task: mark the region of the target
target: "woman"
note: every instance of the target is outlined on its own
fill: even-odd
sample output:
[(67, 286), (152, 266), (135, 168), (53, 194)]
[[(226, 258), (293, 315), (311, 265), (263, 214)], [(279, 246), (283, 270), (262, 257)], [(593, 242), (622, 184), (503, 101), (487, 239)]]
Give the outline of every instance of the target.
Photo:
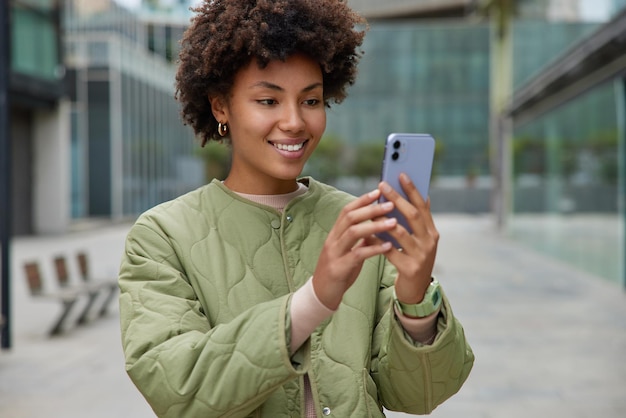
[[(385, 183), (358, 199), (309, 178), (297, 179), (321, 138), (326, 124), (325, 107), (345, 99), (346, 87), (354, 82), (363, 31), (356, 29), (364, 22), (340, 0), (208, 0), (200, 6), (183, 40), (177, 82), (177, 95), (185, 122), (191, 125), (203, 141), (228, 140), (232, 150), (232, 164), (227, 177), (145, 212), (129, 233), (119, 279), (122, 332), (127, 372), (159, 417), (318, 417), (381, 417), (384, 408), (424, 415), (457, 391), (470, 373), (474, 358), (462, 330), (436, 280), (431, 278), (439, 236), (428, 207), (408, 178), (400, 178), (410, 200), (405, 200)], [(385, 216), (395, 206), (411, 220), (412, 234)], [(403, 245), (401, 251), (374, 236), (386, 230)], [(373, 205), (382, 193), (391, 202)]]

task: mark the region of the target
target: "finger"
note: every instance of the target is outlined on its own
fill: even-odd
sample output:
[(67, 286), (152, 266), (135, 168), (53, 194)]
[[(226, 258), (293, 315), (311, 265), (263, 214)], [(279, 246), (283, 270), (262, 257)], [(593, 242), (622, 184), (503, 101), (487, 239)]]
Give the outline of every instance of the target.
[(375, 189), (358, 197), (352, 201), (348, 203), (345, 207), (351, 210), (368, 205), (369, 205), (375, 201), (380, 197), (380, 189)]
[(386, 198), (387, 201), (394, 203), (395, 207), (399, 209), (407, 204), (411, 204), (399, 193), (388, 184), (389, 183), (382, 181), (384, 182), (379, 183), (379, 187), (378, 189), (382, 195)]
[(420, 221), (421, 213), (419, 212), (428, 212), (425, 206), (420, 210), (412, 203), (407, 200), (395, 190), (386, 182), (381, 182), (379, 188), (386, 199), (393, 202), (398, 210), (408, 222), (410, 229), (413, 234), (419, 235), (427, 232), (426, 226)]
[(431, 233), (436, 230), (430, 209), (430, 199), (427, 195), (423, 198), (407, 174), (401, 172), (400, 179), (401, 186), (409, 198), (409, 199), (417, 208), (420, 213), (423, 214), (423, 218), (426, 223), (427, 230)]
[[(402, 257), (403, 249), (394, 247), (392, 243), (384, 240), (375, 235), (372, 235), (365, 238), (364, 240), (366, 244), (372, 246), (376, 245), (380, 245), (388, 243), (389, 245), (389, 250), (385, 252), (385, 256), (389, 257), (391, 256), (398, 257), (391, 254), (398, 254)], [(396, 259), (398, 258), (393, 258)]]
[(397, 250), (412, 253), (418, 245), (416, 241), (418, 236), (412, 231), (404, 227), (402, 224), (399, 223), (393, 228), (386, 232), (397, 242)]
[(397, 226), (397, 220), (394, 218), (380, 217), (378, 221), (364, 222), (355, 224), (346, 229), (346, 230), (338, 240), (337, 243), (337, 251), (341, 254), (345, 253), (362, 244), (358, 241), (364, 241), (369, 237), (376, 234), (393, 229)]
[(375, 201), (380, 197), (380, 191), (377, 189), (362, 195), (345, 205), (338, 217), (333, 227), (329, 233), (329, 237), (338, 236), (342, 234), (349, 225), (349, 223), (344, 220), (345, 215), (350, 212), (361, 207), (372, 206), (371, 204)]
[(393, 247), (391, 243), (381, 241), (374, 244), (367, 245), (368, 240), (364, 239), (361, 245), (352, 248), (350, 256), (353, 257), (356, 262), (362, 262), (368, 258), (389, 252)]
[(411, 180), (409, 176), (402, 172), (399, 177), (401, 186), (409, 200), (412, 203), (419, 208), (423, 207), (424, 209), (426, 206), (426, 202), (427, 196), (422, 196), (418, 189)]
[(392, 211), (394, 207), (393, 202), (385, 202), (381, 204), (372, 205), (373, 201), (375, 201), (380, 194), (380, 193), (377, 189), (374, 193), (367, 194), (363, 199), (360, 198), (350, 203), (343, 208), (333, 228), (339, 236), (343, 235), (347, 229), (356, 224), (382, 217)]

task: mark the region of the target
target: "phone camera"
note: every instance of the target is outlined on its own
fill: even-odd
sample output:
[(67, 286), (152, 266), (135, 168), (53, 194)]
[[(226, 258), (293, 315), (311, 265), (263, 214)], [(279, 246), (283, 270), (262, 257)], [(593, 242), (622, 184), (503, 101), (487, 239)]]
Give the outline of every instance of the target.
[(393, 148), (396, 149), (396, 150), (400, 148), (401, 144), (402, 143), (398, 140), (395, 140), (393, 144)]
[(394, 161), (398, 160), (399, 156), (399, 152), (396, 151), (392, 153), (392, 160)]

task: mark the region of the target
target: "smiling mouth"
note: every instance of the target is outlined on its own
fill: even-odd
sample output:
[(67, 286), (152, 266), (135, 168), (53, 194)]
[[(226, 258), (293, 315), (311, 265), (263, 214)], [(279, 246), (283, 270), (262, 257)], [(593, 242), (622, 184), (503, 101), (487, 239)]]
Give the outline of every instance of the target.
[(304, 142), (296, 144), (292, 144), (286, 145), (288, 144), (271, 143), (273, 146), (279, 150), (284, 151), (295, 152), (301, 150), (308, 141), (304, 141)]

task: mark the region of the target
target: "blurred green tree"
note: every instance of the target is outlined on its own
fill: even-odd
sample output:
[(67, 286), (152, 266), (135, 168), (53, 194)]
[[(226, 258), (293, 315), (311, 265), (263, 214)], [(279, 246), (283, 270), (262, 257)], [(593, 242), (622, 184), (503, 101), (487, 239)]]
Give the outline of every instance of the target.
[(231, 155), (230, 146), (225, 143), (219, 143), (215, 141), (209, 141), (205, 146), (205, 147), (197, 149), (196, 153), (202, 158), (205, 163), (205, 174), (207, 182), (209, 182), (215, 178), (221, 180), (225, 179), (230, 169), (231, 159)]
[(347, 154), (345, 152), (346, 148), (344, 143), (340, 138), (330, 135), (323, 137), (316, 149), (306, 164), (303, 171), (303, 175), (309, 175), (322, 182), (328, 183), (332, 184), (340, 177), (348, 173), (347, 167), (349, 163)]
[(350, 174), (362, 178), (375, 177), (379, 177), (381, 171), (384, 152), (384, 143), (379, 141), (377, 142), (369, 142), (358, 144), (355, 150), (354, 162), (353, 163), (350, 170)]

